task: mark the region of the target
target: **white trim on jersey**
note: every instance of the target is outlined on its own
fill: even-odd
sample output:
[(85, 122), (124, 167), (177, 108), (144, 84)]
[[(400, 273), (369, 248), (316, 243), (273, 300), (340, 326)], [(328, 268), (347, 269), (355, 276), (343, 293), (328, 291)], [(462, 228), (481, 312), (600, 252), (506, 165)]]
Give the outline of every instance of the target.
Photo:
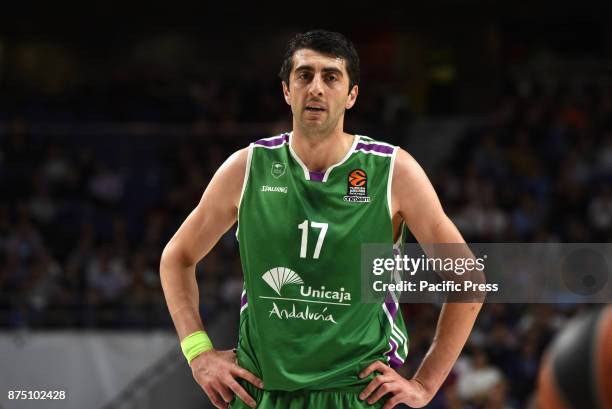
[(258, 148), (273, 149), (278, 149), (286, 145), (288, 142), (283, 140), (280, 144), (273, 146), (268, 146), (260, 144), (257, 144), (258, 141), (270, 141), (279, 139), (283, 139), (285, 137), (286, 133), (282, 133), (282, 134), (275, 136), (266, 138), (262, 138), (257, 141), (253, 142), (254, 147)]
[(341, 161), (331, 166), (326, 170), (322, 180), (323, 182), (327, 182), (327, 180), (331, 171), (332, 170), (336, 167), (341, 165), (348, 160), (355, 150), (356, 147), (360, 139), (360, 135), (355, 135), (351, 147), (347, 153), (344, 158), (341, 159)]
[(395, 160), (397, 155), (398, 147), (394, 147), (393, 153), (392, 153), (390, 162), (390, 166), (388, 174), (387, 189), (387, 204), (392, 225), (393, 225), (392, 202), (392, 184), (394, 169)]
[(398, 353), (400, 346), (399, 344), (398, 347), (394, 352), (395, 357), (401, 362), (404, 363), (406, 359), (406, 357), (401, 357)]
[(292, 146), (292, 141), (293, 131), (289, 133), (289, 144), (288, 142), (289, 150), (291, 155), (302, 168), (304, 173), (305, 178), (306, 180), (310, 180), (310, 173), (308, 169), (304, 163), (302, 161), (294, 150)]
[(386, 142), (375, 140), (370, 137), (363, 135), (361, 135), (361, 141), (362, 143), (370, 145), (370, 144), (381, 145), (386, 146), (390, 148), (395, 148), (397, 147), (393, 145)]
[[(264, 138), (261, 138), (254, 142), (254, 143), (262, 140), (265, 141), (269, 141), (277, 139), (284, 137), (287, 133), (284, 132), (278, 135), (273, 136)], [(264, 146), (262, 145), (257, 145), (260, 146)]]
[[(246, 304), (241, 307), (240, 311), (240, 315), (248, 306), (248, 299)], [(241, 295), (241, 301), (246, 294), (246, 289), (243, 289), (243, 291)]]
[[(382, 307), (387, 317), (391, 327), (391, 329), (392, 331), (395, 324), (394, 323), (393, 317), (392, 317), (390, 312), (387, 307), (385, 302), (383, 302), (382, 305)], [(398, 307), (397, 305), (396, 303), (396, 307)], [(399, 311), (398, 312), (399, 314)]]
[[(338, 162), (334, 164), (327, 168), (324, 174), (321, 182), (327, 182), (329, 176), (332, 170), (337, 167), (341, 165), (347, 161), (355, 151), (357, 145), (361, 139), (361, 135), (355, 135), (352, 144), (350, 148), (344, 157)], [(311, 180), (310, 175), (310, 171), (300, 158), (295, 151), (292, 146), (292, 140), (293, 132), (289, 132), (289, 149), (292, 156), (296, 161), (302, 168), (304, 172), (305, 180)]]
[[(383, 302), (382, 307), (389, 321), (391, 327), (391, 331), (390, 338), (397, 344), (397, 348), (394, 352), (395, 357), (402, 362), (404, 362), (406, 358), (403, 358), (397, 354), (400, 347), (403, 347), (406, 357), (408, 352), (407, 340), (396, 327), (393, 318), (387, 308), (386, 303)], [(400, 315), (399, 306), (396, 302), (397, 313)], [(386, 354), (392, 350), (392, 346), (390, 344), (391, 348), (384, 353)], [(391, 359), (388, 355), (388, 361)], [(398, 335), (402, 335), (401, 339)], [(398, 343), (398, 338), (401, 340)]]
[(400, 341), (402, 344), (406, 342), (407, 340), (406, 336), (395, 326), (394, 327), (392, 330), (393, 335), (395, 335), (396, 339)]
[(253, 151), (254, 143), (250, 143), (248, 147), (246, 167), (245, 169), (244, 178), (237, 210), (237, 227), (235, 235), (238, 241), (238, 235), (240, 223), (240, 208), (249, 178)]
[[(398, 345), (398, 347), (403, 347), (406, 356), (408, 352), (408, 344), (406, 335), (401, 332), (396, 326), (394, 321), (386, 305), (386, 302), (383, 302), (382, 305), (383, 310), (389, 321), (391, 329), (391, 337), (396, 336), (392, 339), (394, 339)], [(390, 292), (394, 304), (397, 310), (397, 314), (401, 314), (399, 307), (399, 303), (396, 296), (394, 292)], [(394, 273), (394, 277), (397, 283), (399, 276), (397, 269)], [(398, 340), (401, 342), (397, 342)]]
[(374, 140), (371, 138), (366, 136), (362, 136), (360, 142), (366, 145), (377, 145), (387, 147), (395, 150), (391, 153), (387, 153), (379, 152), (372, 150), (364, 150), (359, 149), (355, 151), (366, 154), (372, 154), (377, 156), (386, 157), (390, 157), (394, 156), (397, 149), (397, 147), (393, 145), (387, 143)]

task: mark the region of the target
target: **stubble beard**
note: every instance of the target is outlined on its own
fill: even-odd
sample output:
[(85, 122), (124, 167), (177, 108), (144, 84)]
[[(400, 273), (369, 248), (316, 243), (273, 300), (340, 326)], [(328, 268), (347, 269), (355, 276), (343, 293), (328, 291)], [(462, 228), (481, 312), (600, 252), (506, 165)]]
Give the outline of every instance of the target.
[[(322, 123), (308, 123), (301, 118), (297, 123), (303, 136), (310, 139), (324, 139), (330, 136), (338, 124), (341, 116), (325, 121)], [(303, 113), (302, 116), (303, 119)]]

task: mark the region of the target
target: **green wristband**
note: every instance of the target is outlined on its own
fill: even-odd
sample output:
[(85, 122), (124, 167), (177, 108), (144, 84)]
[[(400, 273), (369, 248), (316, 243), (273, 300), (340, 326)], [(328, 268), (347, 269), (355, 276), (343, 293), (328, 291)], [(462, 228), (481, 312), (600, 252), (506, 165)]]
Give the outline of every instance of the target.
[(212, 344), (206, 332), (202, 331), (197, 331), (184, 338), (181, 342), (181, 349), (189, 364), (191, 363), (191, 361), (204, 352), (213, 349)]

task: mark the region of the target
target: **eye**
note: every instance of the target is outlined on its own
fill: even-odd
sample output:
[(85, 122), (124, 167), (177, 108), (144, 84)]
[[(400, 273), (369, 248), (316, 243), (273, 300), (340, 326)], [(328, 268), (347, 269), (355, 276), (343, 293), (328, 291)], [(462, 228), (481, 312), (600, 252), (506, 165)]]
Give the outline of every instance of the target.
[(297, 79), (303, 80), (307, 80), (309, 77), (309, 73), (302, 71), (297, 74)]
[(336, 81), (338, 79), (336, 75), (335, 74), (331, 74), (327, 76), (328, 81)]

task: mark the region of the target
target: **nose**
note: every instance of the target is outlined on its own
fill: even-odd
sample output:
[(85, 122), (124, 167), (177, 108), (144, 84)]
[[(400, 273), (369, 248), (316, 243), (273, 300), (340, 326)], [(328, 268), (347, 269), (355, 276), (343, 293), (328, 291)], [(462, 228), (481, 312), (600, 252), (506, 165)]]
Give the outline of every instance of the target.
[(321, 76), (317, 74), (318, 75), (314, 75), (309, 88), (309, 93), (314, 96), (322, 96), (323, 94), (323, 81)]

